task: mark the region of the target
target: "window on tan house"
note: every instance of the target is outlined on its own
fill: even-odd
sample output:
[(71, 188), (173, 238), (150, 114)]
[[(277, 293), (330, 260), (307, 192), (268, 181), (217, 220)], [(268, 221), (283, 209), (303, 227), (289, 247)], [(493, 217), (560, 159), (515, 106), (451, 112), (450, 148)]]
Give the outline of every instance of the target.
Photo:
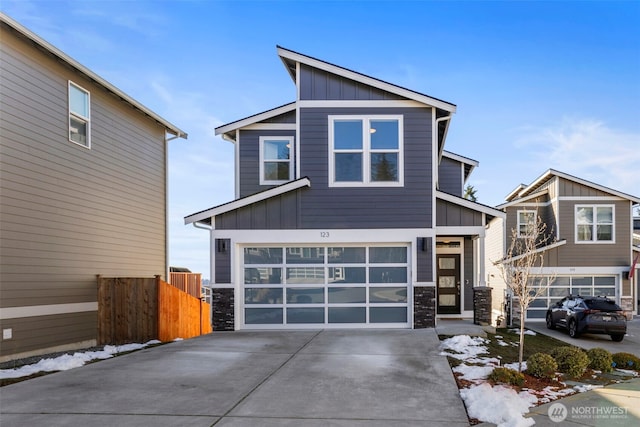
[(75, 83), (69, 81), (68, 89), (69, 121), (69, 140), (77, 144), (90, 148), (91, 144), (90, 137), (90, 93)]
[(575, 235), (575, 239), (577, 243), (598, 243), (600, 242), (613, 243), (615, 239), (614, 209), (614, 205), (594, 205), (592, 206), (580, 205), (575, 206), (575, 222), (576, 226)]

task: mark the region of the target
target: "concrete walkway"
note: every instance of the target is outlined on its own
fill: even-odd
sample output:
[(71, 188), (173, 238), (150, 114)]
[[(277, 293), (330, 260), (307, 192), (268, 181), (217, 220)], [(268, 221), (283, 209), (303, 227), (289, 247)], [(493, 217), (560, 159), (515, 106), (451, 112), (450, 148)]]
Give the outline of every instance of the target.
[(257, 426), (468, 426), (467, 416), (446, 358), (439, 355), (437, 334), (434, 329), (420, 330), (360, 330), (224, 332), (147, 349), (82, 367), (14, 384), (0, 389), (0, 412), (2, 427), (19, 426)]

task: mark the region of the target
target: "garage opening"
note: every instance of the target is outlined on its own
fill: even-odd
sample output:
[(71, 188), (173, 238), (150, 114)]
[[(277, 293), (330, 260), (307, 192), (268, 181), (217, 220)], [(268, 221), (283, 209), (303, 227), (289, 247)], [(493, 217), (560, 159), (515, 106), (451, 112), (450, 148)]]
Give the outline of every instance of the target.
[(409, 327), (408, 293), (409, 267), (409, 246), (368, 245), (364, 246), (269, 246), (242, 247), (243, 301), (243, 329), (321, 327)]

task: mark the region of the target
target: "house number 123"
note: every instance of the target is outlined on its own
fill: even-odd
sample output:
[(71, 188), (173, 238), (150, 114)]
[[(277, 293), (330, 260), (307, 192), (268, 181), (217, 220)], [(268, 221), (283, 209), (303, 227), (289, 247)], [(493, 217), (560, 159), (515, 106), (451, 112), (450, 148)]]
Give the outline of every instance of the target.
[(330, 233), (325, 231), (326, 232), (320, 232), (320, 237), (322, 238), (326, 238), (330, 237)]

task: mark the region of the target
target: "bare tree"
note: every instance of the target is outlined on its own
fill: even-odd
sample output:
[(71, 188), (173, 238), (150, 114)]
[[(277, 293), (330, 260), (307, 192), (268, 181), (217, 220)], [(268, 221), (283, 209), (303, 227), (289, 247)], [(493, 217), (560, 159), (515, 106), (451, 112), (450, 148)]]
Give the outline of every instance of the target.
[(555, 238), (552, 232), (547, 232), (547, 226), (535, 211), (530, 211), (525, 217), (526, 221), (520, 221), (518, 230), (511, 229), (511, 242), (507, 250), (506, 257), (497, 263), (506, 285), (512, 296), (512, 301), (518, 304), (520, 314), (519, 372), (523, 371), (522, 366), (524, 349), (525, 315), (531, 303), (545, 293), (549, 286), (555, 279), (555, 274), (542, 274), (544, 263), (544, 255), (545, 247), (555, 242)]

